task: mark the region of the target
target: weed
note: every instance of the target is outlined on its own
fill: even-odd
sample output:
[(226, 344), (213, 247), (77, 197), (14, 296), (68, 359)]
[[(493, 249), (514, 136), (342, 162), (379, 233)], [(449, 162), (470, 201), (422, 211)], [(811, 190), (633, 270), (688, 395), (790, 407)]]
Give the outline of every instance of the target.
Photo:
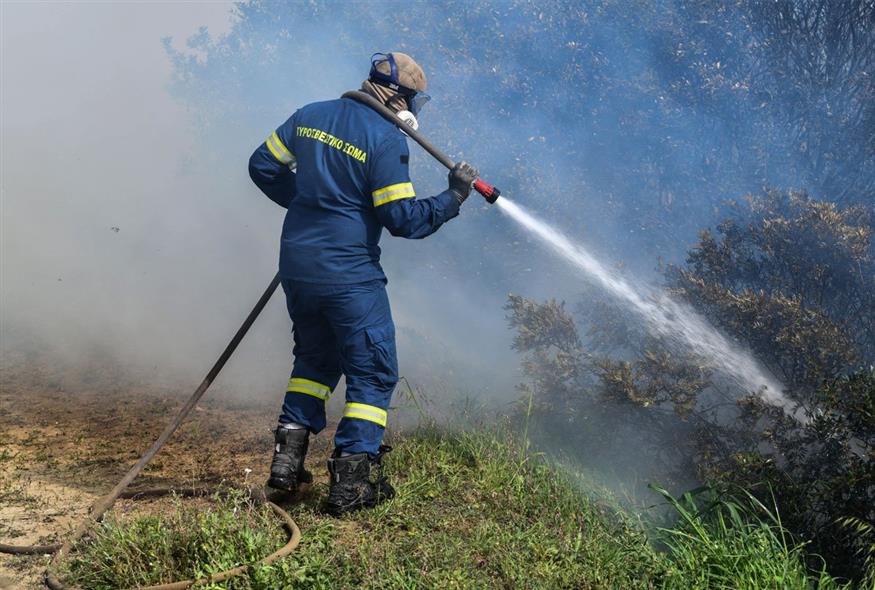
[(662, 488), (652, 486), (673, 508), (680, 520), (673, 528), (661, 528), (661, 541), (667, 546), (670, 565), (663, 586), (666, 590), (696, 588), (744, 590), (806, 590), (814, 588), (821, 590), (835, 590), (852, 587), (840, 583), (828, 575), (824, 568), (816, 572), (808, 571), (805, 564), (804, 544), (794, 544), (782, 523), (777, 508), (769, 508), (750, 493), (739, 488), (729, 489), (701, 488), (676, 498)]

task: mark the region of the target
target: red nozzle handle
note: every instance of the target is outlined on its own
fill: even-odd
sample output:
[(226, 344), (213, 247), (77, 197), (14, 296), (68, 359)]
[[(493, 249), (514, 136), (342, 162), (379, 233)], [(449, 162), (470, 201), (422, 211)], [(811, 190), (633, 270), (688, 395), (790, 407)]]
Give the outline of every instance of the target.
[(473, 188), (478, 192), (491, 204), (495, 203), (500, 195), (500, 190), (497, 188), (478, 178), (473, 184)]

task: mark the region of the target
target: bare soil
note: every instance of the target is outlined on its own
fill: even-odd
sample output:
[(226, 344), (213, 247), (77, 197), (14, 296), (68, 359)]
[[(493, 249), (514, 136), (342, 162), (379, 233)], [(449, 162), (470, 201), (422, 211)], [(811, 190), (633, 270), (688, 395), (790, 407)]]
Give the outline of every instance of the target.
[[(93, 379), (80, 380), (75, 387), (63, 386), (51, 375), (26, 366), (0, 370), (0, 543), (21, 545), (57, 543), (87, 513), (88, 507), (117, 483), (166, 426), (191, 392), (155, 390), (146, 385), (124, 387), (122, 391)], [(275, 403), (255, 405), (212, 399), (208, 395), (133, 484), (132, 488), (172, 485), (181, 486), (224, 482), (247, 485), (259, 484), (267, 479), (272, 445), (272, 433), (279, 397)], [(39, 588), (48, 557), (0, 555), (0, 590)], [(327, 482), (323, 467), (330, 451), (331, 435), (326, 433), (312, 440), (308, 461), (318, 484)], [(160, 510), (161, 501), (148, 501), (135, 508), (132, 501), (120, 501), (114, 510)]]

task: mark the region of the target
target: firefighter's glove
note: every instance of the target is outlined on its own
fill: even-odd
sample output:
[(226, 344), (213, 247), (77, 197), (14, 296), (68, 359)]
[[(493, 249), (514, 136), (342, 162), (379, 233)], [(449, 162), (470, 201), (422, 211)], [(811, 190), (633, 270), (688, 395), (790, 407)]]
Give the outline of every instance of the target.
[(449, 189), (454, 192), (460, 205), (468, 198), (474, 181), (479, 177), (479, 171), (462, 160), (453, 167), (448, 176)]

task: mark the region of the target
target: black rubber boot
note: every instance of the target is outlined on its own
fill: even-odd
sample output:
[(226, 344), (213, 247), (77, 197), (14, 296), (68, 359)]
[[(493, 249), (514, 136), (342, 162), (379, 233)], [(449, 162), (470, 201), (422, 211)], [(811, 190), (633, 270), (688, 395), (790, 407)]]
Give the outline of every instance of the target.
[(334, 456), (328, 460), (328, 468), (331, 479), (328, 497), (324, 506), (324, 511), (336, 517), (362, 508), (369, 508), (394, 497), (395, 491), (382, 474), (381, 456), (391, 451), (391, 447), (381, 445), (378, 456), (371, 460), (366, 452), (342, 457)]
[(275, 432), (275, 448), (271, 468), (271, 474), (267, 484), (271, 488), (293, 492), (297, 490), (299, 484), (312, 482), (312, 475), (304, 469), (304, 462), (309, 442), (309, 431), (305, 428), (293, 429), (278, 427)]

